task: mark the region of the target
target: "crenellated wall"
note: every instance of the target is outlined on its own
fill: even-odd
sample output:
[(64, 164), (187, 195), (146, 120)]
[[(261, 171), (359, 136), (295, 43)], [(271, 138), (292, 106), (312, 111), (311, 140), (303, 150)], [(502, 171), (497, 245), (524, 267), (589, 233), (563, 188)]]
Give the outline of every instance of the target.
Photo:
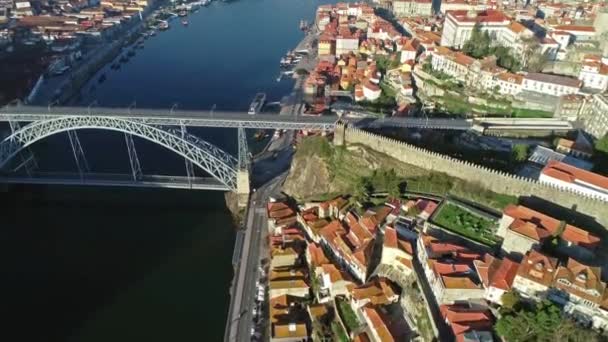
[(388, 155), (402, 162), (423, 168), (447, 174), (454, 177), (479, 184), (487, 189), (498, 193), (517, 196), (536, 196), (564, 207), (571, 208), (575, 206), (578, 212), (594, 217), (603, 226), (608, 227), (608, 203), (597, 198), (587, 196), (546, 184), (542, 184), (537, 181), (495, 170), (468, 162), (463, 161), (390, 138), (367, 132), (356, 128), (346, 127), (342, 124), (338, 124), (336, 128), (336, 134), (341, 135), (339, 143), (350, 144), (356, 143), (366, 145), (373, 149)]

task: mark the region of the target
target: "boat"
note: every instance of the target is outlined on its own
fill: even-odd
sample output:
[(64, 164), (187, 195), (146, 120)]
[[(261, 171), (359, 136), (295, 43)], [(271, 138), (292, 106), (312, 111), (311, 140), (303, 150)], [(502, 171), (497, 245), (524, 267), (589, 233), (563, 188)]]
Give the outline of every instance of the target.
[(188, 20), (184, 19), (182, 19), (181, 23), (183, 24), (181, 25), (188, 26), (189, 23)]
[(158, 28), (161, 30), (165, 30), (169, 28), (169, 26), (168, 22), (163, 20), (159, 23)]
[(178, 12), (178, 16), (183, 17), (187, 16), (187, 11), (185, 10), (180, 10), (182, 11)]
[(204, 0), (202, 3), (203, 6), (207, 6), (212, 2), (209, 0)]
[(260, 112), (266, 100), (266, 94), (264, 93), (257, 93), (250, 105), (249, 109), (248, 114), (252, 115), (256, 114)]

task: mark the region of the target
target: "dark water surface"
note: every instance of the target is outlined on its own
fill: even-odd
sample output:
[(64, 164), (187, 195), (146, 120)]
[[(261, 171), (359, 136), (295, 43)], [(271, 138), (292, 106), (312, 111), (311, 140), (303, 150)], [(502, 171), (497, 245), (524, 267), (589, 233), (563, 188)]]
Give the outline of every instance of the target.
[[(229, 298), (228, 292), (232, 275), (231, 257), (234, 240), (234, 228), (221, 193), (151, 189), (75, 188), (55, 186), (14, 186), (0, 190), (2, 222), (0, 230), (1, 310), (4, 318), (0, 332), (1, 341), (218, 341), (222, 339)], [(176, 102), (180, 108), (208, 109), (215, 103), (218, 109), (245, 109), (257, 91), (266, 91), (270, 101), (277, 101), (291, 90), (292, 82), (276, 83), (279, 59), (303, 37), (297, 26), (301, 18), (312, 19), (320, 0), (241, 0), (228, 3), (214, 3), (189, 17), (189, 27), (183, 27), (178, 20), (171, 21), (171, 29), (147, 40), (143, 49), (117, 72), (106, 68), (84, 88), (80, 104), (88, 104), (95, 100), (103, 106), (126, 106), (134, 100), (139, 107), (169, 108)], [(124, 137), (120, 133), (82, 130), (78, 133), (93, 172), (129, 172)], [(75, 165), (66, 135), (50, 136), (32, 147), (43, 171), (75, 171)], [(183, 159), (149, 142), (134, 139), (144, 173), (185, 175)], [(228, 129), (192, 129), (191, 131), (231, 153), (236, 152), (236, 132)], [(102, 72), (108, 78), (102, 83), (97, 82)]]

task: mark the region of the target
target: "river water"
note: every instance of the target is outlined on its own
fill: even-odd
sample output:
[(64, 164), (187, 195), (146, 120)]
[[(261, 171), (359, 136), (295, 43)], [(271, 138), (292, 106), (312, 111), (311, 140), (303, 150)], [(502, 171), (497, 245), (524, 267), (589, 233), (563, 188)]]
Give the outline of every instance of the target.
[[(0, 341), (218, 341), (222, 339), (229, 298), (228, 291), (232, 274), (231, 258), (234, 239), (234, 228), (221, 193), (151, 189), (124, 189), (47, 186), (13, 186), (0, 193), (3, 217), (0, 233), (0, 265), (3, 275), (1, 284), (3, 321)], [(292, 81), (277, 83), (278, 63), (284, 53), (295, 46), (302, 37), (298, 27), (300, 19), (312, 19), (317, 6), (325, 2), (314, 0), (241, 0), (227, 3), (217, 2), (189, 16), (189, 26), (185, 27), (176, 19), (169, 30), (147, 40), (141, 50), (117, 71), (106, 68), (83, 88), (80, 104), (97, 103), (104, 106), (126, 106), (135, 101), (138, 107), (170, 108), (176, 103), (179, 108), (209, 109), (215, 104), (218, 109), (245, 109), (257, 91), (267, 92), (270, 101), (277, 101), (292, 89)], [(129, 172), (128, 159), (122, 135), (110, 132), (80, 131), (79, 135), (91, 169), (96, 172)], [(65, 134), (48, 138), (32, 146), (42, 171), (75, 171), (75, 164)], [(144, 172), (151, 174), (184, 174), (184, 160), (151, 143), (136, 138), (135, 143)], [(232, 153), (236, 153), (236, 132), (226, 129), (192, 129), (194, 133)], [(97, 82), (102, 73), (106, 75), (106, 82)]]

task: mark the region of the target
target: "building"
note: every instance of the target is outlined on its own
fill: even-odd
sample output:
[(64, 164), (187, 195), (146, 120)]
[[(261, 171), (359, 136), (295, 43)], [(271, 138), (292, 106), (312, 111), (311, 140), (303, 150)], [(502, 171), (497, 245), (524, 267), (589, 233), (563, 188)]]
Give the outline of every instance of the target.
[(570, 121), (574, 121), (578, 119), (587, 101), (585, 95), (578, 94), (560, 95), (554, 114), (554, 117)]
[(336, 40), (334, 37), (327, 35), (321, 35), (321, 37), (319, 37), (318, 44), (318, 55), (321, 56), (333, 56), (337, 53), (335, 53), (335, 48)]
[(335, 42), (335, 52), (336, 56), (340, 56), (352, 52), (357, 52), (359, 48), (359, 37), (357, 33), (352, 33), (348, 27), (342, 27), (339, 33), (336, 37)]
[(489, 342), (493, 341), (492, 327), (493, 325), (491, 312), (487, 308), (475, 307), (469, 304), (459, 304), (455, 305), (440, 305), (440, 311), (441, 315), (445, 322), (451, 329), (455, 338), (455, 341), (460, 342), (478, 341)]
[(608, 87), (608, 65), (602, 63), (600, 56), (587, 56), (584, 60), (581, 67), (578, 78), (580, 80), (583, 82), (583, 87), (601, 92), (607, 91)]
[(557, 259), (545, 255), (535, 250), (531, 250), (526, 253), (518, 268), (517, 273), (513, 281), (512, 288), (525, 298), (529, 299), (538, 300), (546, 298), (550, 287), (552, 283), (557, 270), (558, 263)]
[(480, 25), (482, 31), (487, 31), (493, 39), (497, 39), (501, 32), (509, 27), (511, 20), (500, 11), (493, 10), (479, 11), (456, 10), (447, 12), (441, 38), (441, 46), (452, 47), (450, 48), (461, 49), (465, 43), (470, 38), (472, 30), (476, 24)]
[(556, 273), (553, 284), (553, 288), (549, 293), (549, 299), (558, 303), (564, 306), (563, 310), (570, 316), (584, 323), (592, 323), (592, 319), (597, 313), (603, 300), (604, 293), (606, 289), (606, 283), (601, 281), (601, 271), (600, 267), (594, 267), (583, 264), (573, 259), (569, 259), (566, 265), (559, 266)]
[(469, 67), (475, 62), (474, 58), (470, 57), (463, 53), (451, 50), (445, 47), (437, 47), (431, 54), (431, 63), (433, 70), (442, 72), (462, 82), (466, 82), (469, 74)]
[(350, 276), (346, 273), (339, 269), (334, 264), (328, 263), (320, 266), (315, 272), (319, 282), (318, 298), (320, 303), (323, 303), (329, 301), (336, 296), (347, 296), (351, 287), (355, 285)]
[(578, 134), (576, 141), (563, 138), (560, 138), (557, 143), (556, 151), (569, 155), (576, 157), (587, 159), (591, 158), (593, 155), (593, 148), (589, 141), (584, 138), (582, 134)]
[(580, 80), (568, 77), (548, 74), (540, 73), (528, 73), (524, 78), (522, 90), (540, 93), (555, 96), (559, 96), (578, 93), (582, 83)]
[(450, 11), (482, 11), (488, 8), (484, 0), (442, 0), (440, 4), (440, 11), (443, 15)]
[(502, 72), (492, 78), (492, 86), (489, 88), (495, 89), (502, 95), (514, 96), (518, 94), (522, 91), (523, 87), (523, 75), (510, 73), (511, 72)]
[(544, 243), (554, 238), (558, 239), (558, 248), (565, 253), (571, 256), (582, 258), (588, 258), (592, 255), (592, 251), (600, 244), (600, 238), (584, 230), (551, 217), (521, 205), (509, 205), (503, 209), (503, 215), (498, 228), (497, 235), (503, 237), (502, 251), (517, 258), (519, 258), (531, 249), (540, 247)]
[(380, 98), (382, 91), (380, 87), (376, 84), (372, 83), (372, 82), (368, 80), (362, 84), (363, 95), (367, 101), (374, 101)]
[(389, 269), (398, 279), (392, 279), (396, 282), (401, 285), (409, 283), (414, 280), (413, 255), (413, 247), (410, 242), (400, 238), (393, 227), (385, 227), (383, 246), (380, 263), (377, 268), (380, 269), (384, 268), (388, 271)]
[(369, 304), (374, 305), (385, 305), (395, 303), (399, 300), (399, 297), (392, 285), (386, 278), (374, 278), (373, 280), (365, 284), (351, 288), (350, 293), (351, 307), (357, 309)]
[(552, 28), (553, 30), (563, 32), (570, 34), (572, 38), (572, 42), (581, 42), (595, 40), (596, 38), (596, 32), (594, 26), (572, 25), (559, 25)]
[(485, 297), (485, 291), (473, 264), (473, 260), (482, 259), (482, 255), (470, 251), (464, 247), (449, 243), (444, 243), (430, 236), (421, 234), (418, 239), (418, 254), (419, 260), (424, 270), (426, 278), (436, 299), (439, 304), (451, 304), (457, 301), (476, 299), (481, 299)]
[(539, 179), (541, 183), (552, 185), (562, 189), (569, 190), (584, 195), (608, 201), (608, 177), (607, 177), (560, 162), (551, 161), (547, 164), (541, 172)]
[(409, 17), (430, 16), (433, 14), (432, 9), (432, 0), (396, 0), (392, 2), (392, 10), (393, 14), (397, 17)]
[(608, 95), (604, 94), (595, 94), (592, 98), (583, 108), (580, 113), (580, 120), (583, 124), (584, 130), (596, 138), (603, 138), (608, 132)]
[(397, 337), (392, 334), (388, 327), (388, 323), (385, 317), (378, 309), (378, 307), (371, 305), (366, 305), (361, 309), (361, 314), (367, 326), (367, 335), (370, 341), (377, 342), (391, 342), (398, 341)]
[(501, 305), (503, 294), (511, 289), (513, 282), (518, 270), (519, 264), (507, 258), (499, 259), (488, 254), (486, 254), (483, 259), (473, 261), (477, 272), (485, 288), (485, 299), (493, 303)]
[(270, 299), (269, 308), (271, 342), (303, 342), (308, 341), (309, 334), (308, 333), (306, 304), (302, 302), (301, 298), (285, 295)]
[(296, 223), (296, 212), (285, 203), (283, 202), (269, 202), (267, 205), (267, 212), (269, 225), (269, 229), (275, 233), (279, 233), (281, 229), (292, 225)]

